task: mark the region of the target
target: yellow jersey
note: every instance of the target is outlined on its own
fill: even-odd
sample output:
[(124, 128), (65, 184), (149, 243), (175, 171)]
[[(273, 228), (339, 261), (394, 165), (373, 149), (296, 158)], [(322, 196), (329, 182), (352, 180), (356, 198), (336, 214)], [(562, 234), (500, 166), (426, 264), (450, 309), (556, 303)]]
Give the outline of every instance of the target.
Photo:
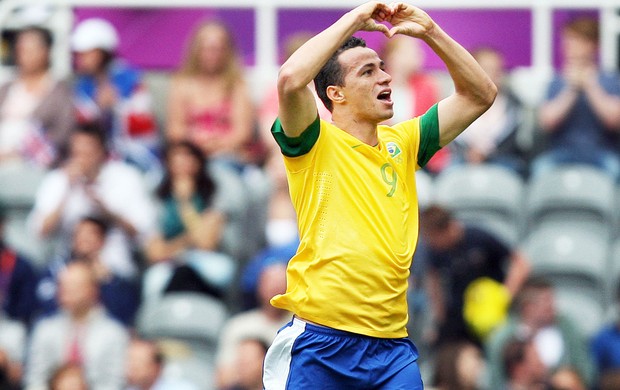
[(389, 338), (406, 337), (408, 320), (407, 297), (409, 270), (417, 242), (419, 224), (415, 177), (415, 170), (424, 165), (440, 147), (436, 104), (423, 116), (390, 127), (378, 125), (378, 146), (370, 146), (333, 125), (318, 118), (297, 138), (286, 137), (277, 119), (271, 130), (283, 153), (291, 197), (297, 213), (300, 241), (296, 255), (290, 260), (287, 271), (287, 289), (285, 294), (275, 296), (271, 301), (272, 305), (289, 311), (304, 319), (333, 328), (374, 337)]

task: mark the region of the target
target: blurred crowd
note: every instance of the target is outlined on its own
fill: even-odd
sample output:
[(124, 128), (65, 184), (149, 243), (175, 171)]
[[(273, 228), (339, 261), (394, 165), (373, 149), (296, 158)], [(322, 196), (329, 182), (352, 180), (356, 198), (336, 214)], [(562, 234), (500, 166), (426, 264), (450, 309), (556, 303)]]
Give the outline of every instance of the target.
[[(156, 107), (142, 72), (116, 55), (120, 37), (108, 21), (94, 17), (78, 23), (70, 37), (75, 67), (70, 79), (56, 79), (50, 71), (53, 33), (33, 25), (17, 32), (14, 43), (15, 73), (0, 89), (0, 211), (0, 389), (141, 389), (190, 389), (247, 390), (261, 389), (262, 358), (279, 328), (290, 320), (290, 314), (271, 307), (268, 299), (286, 289), (285, 267), (298, 248), (296, 217), (290, 201), (282, 159), (269, 131), (279, 107), (274, 85), (256, 103), (228, 26), (215, 19), (201, 23), (188, 38), (182, 65), (169, 78), (166, 107)], [(519, 246), (491, 230), (466, 224), (448, 208), (424, 198), (426, 182), (462, 166), (492, 165), (510, 171), (526, 182), (566, 164), (590, 166), (616, 182), (620, 179), (620, 77), (598, 69), (598, 24), (584, 17), (570, 22), (562, 29), (563, 66), (546, 88), (548, 94), (538, 107), (527, 107), (510, 88), (502, 51), (491, 47), (472, 48), (472, 53), (500, 89), (495, 104), (450, 146), (440, 151), (420, 173), (421, 236), (411, 275), (411, 335), (420, 349), (426, 385), (439, 389), (620, 389), (620, 326), (614, 321), (592, 334), (584, 334), (574, 319), (563, 316), (555, 303), (553, 283), (532, 271), (531, 259)], [(446, 93), (436, 75), (424, 71), (424, 53), (414, 39), (393, 38), (379, 51), (393, 82), (394, 123), (422, 114)], [(284, 59), (310, 37), (304, 33), (289, 37)], [(482, 293), (491, 297), (483, 308), (474, 306)], [(319, 101), (319, 116), (329, 121), (330, 114)]]

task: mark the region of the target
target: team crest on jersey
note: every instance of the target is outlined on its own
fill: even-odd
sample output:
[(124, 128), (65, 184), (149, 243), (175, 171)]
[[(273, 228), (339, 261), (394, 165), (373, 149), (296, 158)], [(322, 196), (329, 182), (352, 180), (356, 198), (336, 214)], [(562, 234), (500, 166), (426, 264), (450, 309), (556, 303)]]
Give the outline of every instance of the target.
[(388, 142), (386, 145), (387, 150), (391, 157), (394, 158), (401, 154), (401, 150), (397, 144), (393, 142)]

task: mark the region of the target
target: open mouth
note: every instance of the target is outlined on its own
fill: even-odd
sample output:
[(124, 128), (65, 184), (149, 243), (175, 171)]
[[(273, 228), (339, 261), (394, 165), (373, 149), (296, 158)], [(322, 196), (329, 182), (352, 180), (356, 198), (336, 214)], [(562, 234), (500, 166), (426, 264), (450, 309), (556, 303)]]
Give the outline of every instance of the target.
[(392, 103), (391, 98), (391, 90), (383, 90), (377, 97), (377, 99), (383, 101), (387, 103)]

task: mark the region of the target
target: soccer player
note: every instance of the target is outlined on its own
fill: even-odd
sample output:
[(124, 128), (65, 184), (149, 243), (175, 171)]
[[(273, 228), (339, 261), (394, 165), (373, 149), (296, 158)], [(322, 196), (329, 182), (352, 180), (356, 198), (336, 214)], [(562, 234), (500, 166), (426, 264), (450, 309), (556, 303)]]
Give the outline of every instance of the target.
[[(301, 241), (297, 253), (288, 264), (286, 293), (272, 298), (272, 305), (294, 313), (294, 319), (279, 332), (267, 355), (264, 367), (264, 385), (267, 390), (292, 389), (422, 389), (417, 350), (407, 337), (407, 280), (418, 234), (418, 215), (414, 172), (425, 164), (438, 149), (452, 140), (491, 105), (496, 94), (495, 86), (469, 53), (446, 34), (423, 10), (404, 3), (386, 4), (374, 1), (356, 7), (298, 49), (281, 68), (278, 79), (279, 115), (271, 130), (284, 156), (292, 200), (297, 212)], [(393, 116), (389, 75), (378, 55), (352, 34), (362, 30), (383, 32), (388, 37), (401, 34), (424, 40), (445, 63), (454, 82), (455, 92), (419, 117), (389, 127), (378, 124)], [(313, 79), (320, 99), (332, 113), (333, 124), (320, 120), (313, 95), (307, 86)]]

